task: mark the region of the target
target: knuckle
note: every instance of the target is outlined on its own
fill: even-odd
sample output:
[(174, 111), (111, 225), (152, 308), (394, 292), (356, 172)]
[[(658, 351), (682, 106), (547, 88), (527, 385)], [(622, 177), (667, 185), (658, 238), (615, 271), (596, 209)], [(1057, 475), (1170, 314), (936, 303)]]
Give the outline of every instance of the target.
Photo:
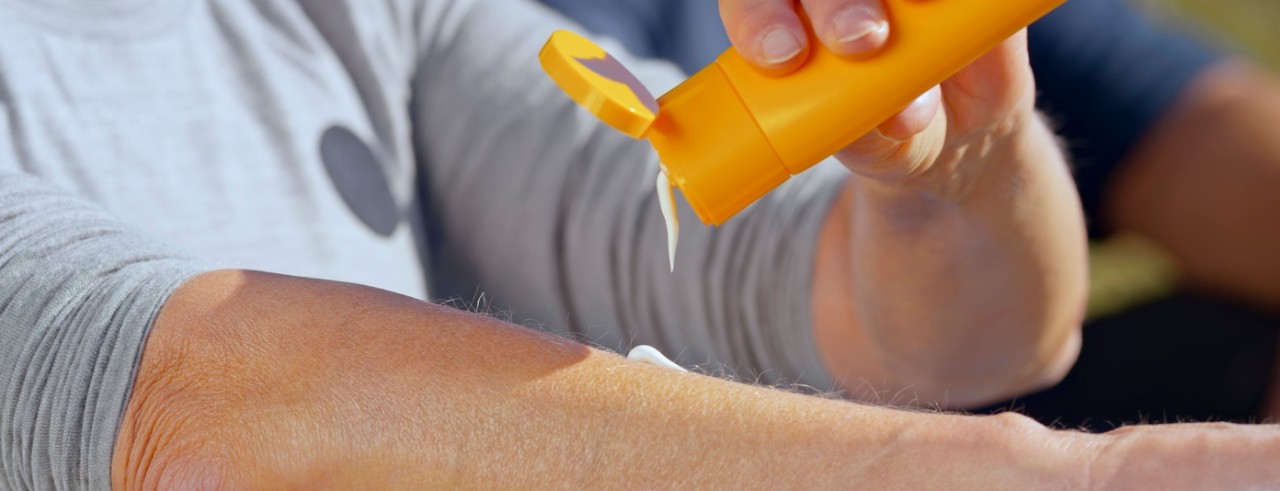
[(795, 18), (795, 14), (789, 2), (777, 0), (738, 0), (736, 1), (722, 3), (722, 16), (730, 28), (731, 34), (736, 31), (740, 34), (753, 34), (768, 27), (780, 24), (786, 24)]

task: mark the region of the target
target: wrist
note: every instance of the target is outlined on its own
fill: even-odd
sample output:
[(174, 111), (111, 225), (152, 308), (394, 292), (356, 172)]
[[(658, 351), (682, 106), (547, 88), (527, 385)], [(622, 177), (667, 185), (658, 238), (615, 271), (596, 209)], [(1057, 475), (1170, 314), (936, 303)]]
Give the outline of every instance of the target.
[(966, 490), (1007, 489), (1087, 489), (1089, 468), (1097, 449), (1101, 448), (1100, 437), (1083, 433), (1052, 430), (1024, 416), (1014, 413), (1004, 413), (993, 416), (970, 416), (914, 413), (904, 417), (910, 420), (880, 447), (879, 460), (869, 462), (870, 472), (858, 478), (863, 487), (870, 489), (933, 488), (944, 482), (947, 489)]
[(993, 466), (1012, 478), (1005, 489), (1089, 489), (1089, 472), (1098, 454), (1108, 442), (1102, 436), (1073, 431), (1053, 430), (1021, 414), (1009, 412), (991, 416), (968, 417), (968, 424), (973, 427), (967, 431), (952, 431), (947, 437), (957, 440), (953, 443), (960, 451), (976, 455), (981, 462), (976, 466)]

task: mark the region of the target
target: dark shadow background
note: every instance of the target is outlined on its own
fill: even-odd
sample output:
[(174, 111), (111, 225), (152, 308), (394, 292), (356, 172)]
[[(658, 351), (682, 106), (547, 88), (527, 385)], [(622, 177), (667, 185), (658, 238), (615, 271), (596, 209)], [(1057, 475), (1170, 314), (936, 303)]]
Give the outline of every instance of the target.
[(1200, 421), (1255, 423), (1274, 369), (1280, 320), (1226, 301), (1195, 292), (1180, 291), (1173, 295), (1088, 323), (1084, 330), (1084, 342), (1078, 363), (1060, 384), (1048, 390), (987, 408), (978, 412), (1018, 411), (1052, 426), (1104, 431), (1126, 424)]

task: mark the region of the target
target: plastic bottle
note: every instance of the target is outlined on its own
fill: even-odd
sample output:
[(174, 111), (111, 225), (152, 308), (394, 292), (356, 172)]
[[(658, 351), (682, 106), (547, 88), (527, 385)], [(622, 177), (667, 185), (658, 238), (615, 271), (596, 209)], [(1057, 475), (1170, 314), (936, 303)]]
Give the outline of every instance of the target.
[(810, 56), (801, 68), (783, 77), (767, 76), (749, 65), (733, 47), (711, 64), (654, 102), (629, 72), (599, 48), (579, 36), (563, 31), (554, 34), (541, 55), (543, 66), (567, 93), (610, 125), (637, 138), (647, 138), (658, 153), (670, 182), (679, 188), (704, 224), (720, 225), (794, 175), (804, 171), (868, 133), (933, 86), (939, 84), (1024, 27), (1061, 5), (1066, 0), (884, 0), (891, 27), (890, 36), (881, 53), (864, 60), (844, 59), (826, 49), (810, 31)]

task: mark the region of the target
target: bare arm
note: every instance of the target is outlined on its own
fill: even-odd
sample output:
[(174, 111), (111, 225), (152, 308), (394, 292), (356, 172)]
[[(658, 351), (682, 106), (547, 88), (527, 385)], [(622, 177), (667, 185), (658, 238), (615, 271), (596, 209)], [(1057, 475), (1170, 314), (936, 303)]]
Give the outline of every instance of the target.
[[(113, 477), (116, 489), (427, 488), (661, 488), (1084, 489), (1092, 478), (1120, 489), (1185, 471), (1227, 489), (1246, 483), (1265, 483), (1280, 442), (1275, 430), (1226, 426), (1128, 430), (1119, 437), (1053, 432), (1020, 416), (974, 417), (896, 411), (797, 395), (636, 364), (541, 333), (364, 287), (256, 273), (224, 271), (198, 276), (171, 297), (153, 328), (116, 448)], [(1223, 458), (1205, 459), (1205, 449)]]
[[(1008, 458), (1018, 442), (1006, 437), (1049, 433), (1019, 418), (976, 418), (904, 413), (806, 397), (639, 365), (573, 343), (492, 320), (361, 287), (230, 270), (200, 277), (176, 293), (155, 325), (121, 435), (113, 474), (118, 488), (186, 488), (198, 481), (219, 488), (265, 488), (286, 483), (294, 486), (467, 488), (598, 487), (606, 483), (629, 488), (784, 486), (804, 488), (944, 481), (964, 486), (1004, 479), (1072, 477), (1051, 474), (1053, 464), (1070, 464), (1066, 452), (1042, 462), (1026, 458), (1003, 470), (983, 469), (981, 456)], [(972, 432), (989, 433), (1002, 441), (975, 439)], [(880, 470), (899, 468), (891, 477)]]
[(919, 403), (968, 408), (1054, 384), (1070, 368), (1078, 351), (1086, 283), (1083, 225), (1067, 171), (1049, 130), (1031, 113), (1000, 150), (962, 165), (988, 166), (964, 197), (953, 198), (918, 189), (895, 188), (869, 178), (852, 181), (826, 223), (820, 242), (814, 289), (815, 336), (833, 377), (855, 396), (867, 397), (866, 390), (917, 399)]

